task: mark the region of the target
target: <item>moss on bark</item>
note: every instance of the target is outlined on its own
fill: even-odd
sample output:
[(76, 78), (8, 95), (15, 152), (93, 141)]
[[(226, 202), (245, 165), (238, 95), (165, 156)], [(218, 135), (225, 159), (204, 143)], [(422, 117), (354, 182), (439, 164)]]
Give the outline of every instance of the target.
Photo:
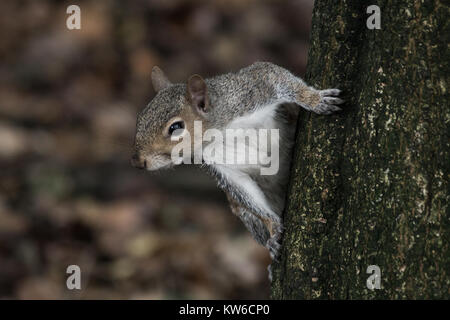
[[(338, 87), (343, 90), (347, 101), (344, 113), (327, 117), (302, 112), (300, 116), (285, 222), (286, 229), (284, 237), (281, 262), (274, 266), (273, 299), (345, 299), (450, 298), (449, 209), (449, 145), (448, 64), (449, 6), (440, 1), (348, 1), (316, 0), (306, 81), (310, 84), (320, 88)], [(366, 7), (376, 3), (381, 9), (381, 30), (369, 30), (366, 26)], [(381, 290), (369, 290), (366, 285), (368, 265), (378, 265), (381, 270)]]

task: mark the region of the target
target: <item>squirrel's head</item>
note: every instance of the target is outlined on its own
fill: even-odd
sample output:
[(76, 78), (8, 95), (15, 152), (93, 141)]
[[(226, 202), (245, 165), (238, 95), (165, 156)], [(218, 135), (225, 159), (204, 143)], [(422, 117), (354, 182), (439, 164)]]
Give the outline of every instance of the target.
[[(152, 71), (152, 83), (154, 88), (157, 93), (153, 99), (138, 115), (137, 119), (135, 143), (135, 152), (131, 160), (132, 165), (139, 168), (150, 170), (156, 170), (169, 167), (178, 164), (173, 161), (171, 155), (173, 147), (188, 133), (193, 137), (194, 121), (204, 121), (208, 119), (208, 113), (210, 110), (210, 104), (205, 81), (198, 75), (191, 76), (186, 84), (172, 84), (164, 74), (162, 70), (155, 66)], [(192, 146), (194, 139), (191, 139)]]

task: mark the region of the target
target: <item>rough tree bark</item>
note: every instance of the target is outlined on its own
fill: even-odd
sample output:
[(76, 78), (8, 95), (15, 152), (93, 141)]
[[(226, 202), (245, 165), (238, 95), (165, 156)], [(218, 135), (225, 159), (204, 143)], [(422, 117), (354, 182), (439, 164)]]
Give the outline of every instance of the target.
[[(285, 220), (286, 228), (280, 262), (274, 266), (274, 281), (272, 287), (272, 299), (306, 299), (449, 298), (450, 283), (449, 222), (449, 143), (448, 64), (449, 6), (442, 1), (351, 1), (317, 0), (314, 8), (307, 76), (308, 83), (321, 88), (340, 87), (345, 93), (346, 104), (344, 113), (327, 117), (301, 112)], [(366, 25), (367, 8), (372, 3), (381, 8), (381, 30), (369, 30)], [(381, 270), (381, 289), (369, 290), (365, 283), (369, 276), (366, 272), (369, 265), (378, 265)]]

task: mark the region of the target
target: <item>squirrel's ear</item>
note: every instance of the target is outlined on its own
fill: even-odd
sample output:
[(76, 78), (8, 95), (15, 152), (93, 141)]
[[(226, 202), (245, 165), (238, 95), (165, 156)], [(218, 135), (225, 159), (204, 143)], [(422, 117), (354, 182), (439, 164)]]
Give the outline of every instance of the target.
[(203, 78), (199, 75), (194, 75), (189, 78), (187, 85), (187, 97), (192, 106), (203, 113), (207, 113), (210, 109), (206, 83)]
[(155, 91), (158, 92), (163, 89), (168, 87), (171, 83), (160, 68), (156, 66), (154, 66), (152, 70), (151, 78), (152, 80), (152, 84)]

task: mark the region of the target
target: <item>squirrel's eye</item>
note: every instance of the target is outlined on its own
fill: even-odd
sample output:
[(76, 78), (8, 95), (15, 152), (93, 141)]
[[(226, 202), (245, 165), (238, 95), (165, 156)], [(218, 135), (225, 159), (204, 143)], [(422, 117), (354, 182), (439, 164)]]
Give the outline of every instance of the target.
[(168, 130), (169, 135), (172, 135), (175, 130), (182, 129), (184, 128), (184, 123), (182, 121), (179, 121), (172, 123)]

